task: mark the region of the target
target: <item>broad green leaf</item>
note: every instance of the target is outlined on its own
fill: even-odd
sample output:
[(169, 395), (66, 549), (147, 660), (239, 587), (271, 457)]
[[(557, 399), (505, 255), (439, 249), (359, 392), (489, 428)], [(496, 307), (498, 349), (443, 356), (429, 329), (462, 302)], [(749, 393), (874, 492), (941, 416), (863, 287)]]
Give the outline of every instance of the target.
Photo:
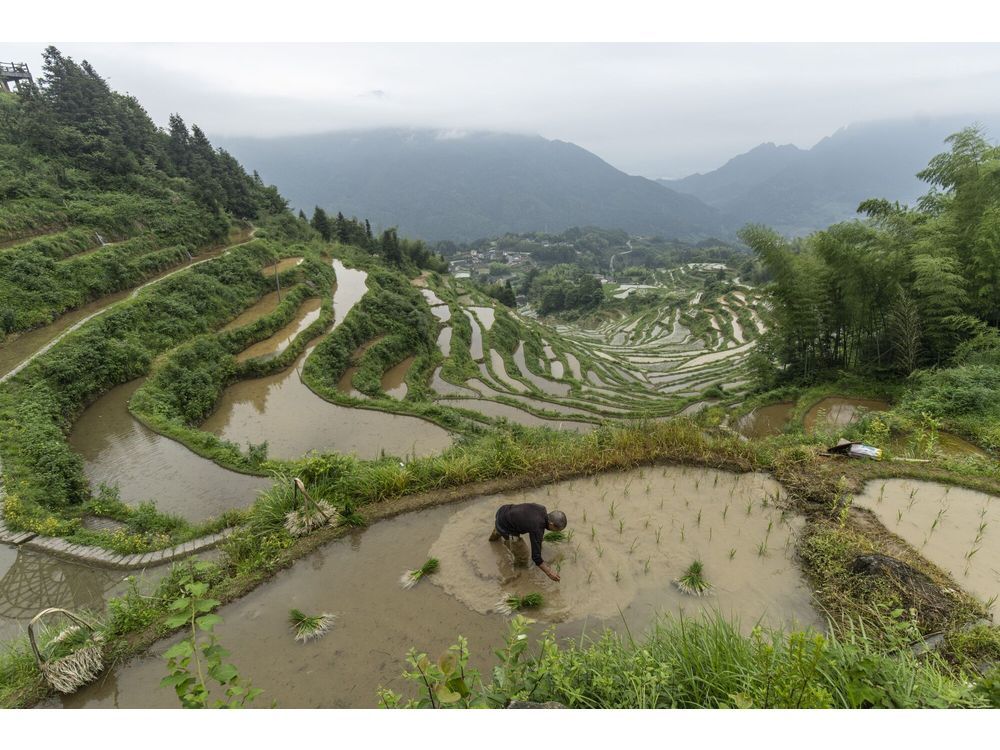
[(190, 605), (191, 601), (188, 597), (182, 597), (175, 600), (169, 604), (168, 609), (172, 611), (176, 611), (188, 609)]
[(211, 669), (210, 673), (212, 677), (222, 684), (226, 684), (239, 675), (238, 672), (234, 665), (230, 664), (221, 664)]
[(454, 654), (446, 653), (439, 658), (439, 662), (438, 664), (441, 670), (445, 675), (449, 675), (456, 670), (457, 660)]
[(448, 705), (447, 704), (455, 703), (461, 699), (461, 694), (451, 691), (445, 684), (440, 683), (435, 686), (434, 691), (435, 695), (440, 703)]
[(208, 612), (217, 607), (221, 602), (216, 599), (201, 599), (196, 601), (194, 607), (196, 612)]
[(204, 631), (210, 632), (214, 626), (222, 622), (223, 618), (215, 614), (207, 614), (196, 618), (195, 622), (200, 629)]
[(193, 653), (192, 645), (187, 639), (174, 645), (164, 653), (164, 658), (179, 658), (191, 656)]
[(189, 621), (189, 614), (183, 614), (173, 615), (165, 619), (165, 625), (169, 628), (175, 628), (185, 624)]

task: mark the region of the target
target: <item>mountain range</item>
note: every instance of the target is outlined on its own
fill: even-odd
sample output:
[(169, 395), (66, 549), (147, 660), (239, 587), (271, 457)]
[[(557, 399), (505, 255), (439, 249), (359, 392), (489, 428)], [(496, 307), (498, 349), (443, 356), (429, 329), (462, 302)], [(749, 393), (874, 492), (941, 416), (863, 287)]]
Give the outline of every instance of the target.
[(257, 170), (266, 182), (275, 184), (294, 206), (311, 214), (313, 207), (369, 219), (377, 229), (396, 225), (402, 234), (429, 240), (467, 241), (509, 233), (540, 231), (558, 232), (573, 226), (593, 226), (681, 240), (731, 239), (745, 223), (764, 223), (787, 235), (801, 235), (856, 216), (858, 203), (873, 196), (912, 204), (928, 187), (915, 177), (933, 155), (947, 149), (944, 139), (977, 118), (955, 118), (892, 120), (854, 124), (841, 129), (810, 148), (765, 143), (733, 158), (716, 170), (675, 180), (654, 180), (626, 174), (576, 144), (539, 137), (501, 133), (395, 129), (368, 130), (270, 138), (215, 138), (249, 169)]
[(400, 233), (428, 240), (468, 241), (512, 232), (561, 231), (574, 226), (590, 225), (681, 239), (700, 239), (729, 230), (721, 214), (694, 196), (681, 194), (650, 179), (625, 174), (583, 148), (570, 143), (538, 137), (498, 133), (454, 133), (429, 130), (391, 130), (387, 129), (265, 139), (218, 139), (246, 168), (257, 170), (266, 182), (276, 184), (294, 206), (310, 213), (314, 206), (370, 219), (378, 227), (398, 226)]
[[(658, 180), (662, 185), (698, 198), (722, 213), (730, 224), (763, 223), (786, 235), (801, 235), (856, 216), (858, 203), (868, 198), (877, 197), (912, 205), (929, 187), (915, 176), (935, 154), (947, 150), (945, 137), (975, 122), (975, 117), (959, 118), (889, 120), (854, 124), (841, 129), (809, 149), (766, 143), (733, 158), (713, 172), (692, 175), (679, 180)], [(998, 134), (997, 128), (987, 128), (987, 133)]]

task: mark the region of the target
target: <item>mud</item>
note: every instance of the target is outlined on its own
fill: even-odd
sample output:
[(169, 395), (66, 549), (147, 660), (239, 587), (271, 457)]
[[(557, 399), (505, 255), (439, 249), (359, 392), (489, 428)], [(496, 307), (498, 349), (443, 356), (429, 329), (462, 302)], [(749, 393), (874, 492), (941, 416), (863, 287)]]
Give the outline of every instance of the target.
[(118, 485), (122, 501), (134, 506), (143, 501), (152, 500), (160, 511), (178, 514), (191, 521), (203, 521), (229, 509), (250, 506), (259, 492), (270, 486), (270, 480), (229, 471), (187, 449), (183, 445), (150, 430), (133, 417), (127, 408), (128, 401), (145, 379), (139, 379), (111, 389), (88, 407), (74, 425), (68, 439), (69, 444), (83, 459), (85, 473), (95, 492), (100, 484)]
[(383, 374), (381, 382), (381, 387), (390, 397), (401, 400), (405, 397), (408, 389), (405, 380), (415, 360), (415, 356), (410, 356), (388, 370)]
[(260, 318), (274, 311), (280, 302), (279, 297), (279, 293), (276, 291), (265, 295), (255, 303), (246, 309), (221, 329), (225, 331), (237, 329), (254, 322)]
[(854, 498), (855, 505), (872, 510), (888, 530), (900, 536), (928, 560), (950, 574), (959, 586), (987, 603), (993, 600), (992, 609), (994, 616), (1000, 614), (1000, 608), (995, 598), (1000, 596), (1000, 498), (971, 490), (936, 483), (901, 479), (869, 481), (862, 493)]
[[(379, 685), (410, 694), (413, 689), (400, 678), (406, 651), (412, 646), (436, 658), (461, 634), (469, 638), (473, 666), (487, 672), (506, 631), (508, 619), (492, 610), (502, 593), (540, 591), (547, 601), (530, 615), (537, 620), (533, 634), (554, 623), (558, 637), (574, 638), (609, 627), (639, 635), (661, 613), (692, 615), (714, 609), (738, 618), (747, 632), (757, 620), (774, 625), (822, 625), (802, 577), (781, 546), (800, 526), (794, 517), (782, 523), (778, 510), (760, 508), (761, 499), (778, 487), (763, 477), (671, 468), (621, 473), (552, 485), (524, 493), (483, 497), (399, 516), (327, 545), (247, 596), (218, 610), (224, 621), (215, 631), (242, 675), (266, 690), (257, 703), (282, 707), (374, 707)], [(533, 567), (522, 567), (524, 553), (487, 540), (497, 505), (526, 500), (567, 511), (574, 536), (570, 542), (543, 545), (543, 556), (561, 567), (562, 582), (555, 585)], [(172, 690), (158, 688), (166, 669), (161, 655), (174, 641), (160, 641), (151, 653), (57, 704), (72, 707), (177, 707)], [(286, 620), (292, 606), (310, 613), (331, 612), (338, 617), (327, 636), (305, 645), (294, 642)], [(702, 599), (682, 594), (671, 581), (697, 555), (701, 557), (714, 592)], [(440, 559), (440, 570), (408, 591), (397, 583), (403, 570), (417, 567), (432, 554)], [(770, 519), (772, 551), (759, 559), (754, 549), (758, 536), (764, 536)], [(589, 533), (592, 524), (604, 551), (599, 559)], [(608, 515), (609, 500), (616, 499), (616, 519)], [(662, 525), (660, 546), (655, 544), (654, 531)], [(720, 518), (726, 503), (730, 504), (727, 523)], [(745, 501), (755, 502), (749, 518), (745, 512)], [(694, 524), (697, 510), (702, 510), (702, 526)], [(625, 520), (624, 533), (619, 536), (617, 519)], [(679, 542), (680, 527), (686, 527), (685, 542)], [(635, 537), (640, 538), (631, 555), (627, 552)], [(734, 560), (727, 559), (730, 546), (737, 550)]]
[(270, 359), (277, 356), (287, 348), (301, 332), (318, 319), (321, 313), (322, 300), (318, 298), (312, 298), (307, 300), (301, 305), (293, 319), (270, 337), (254, 344), (241, 352), (236, 357), (237, 361), (243, 361), (254, 358)]
[(804, 418), (803, 423), (806, 432), (812, 432), (816, 427), (820, 416), (820, 412), (824, 412), (824, 420), (829, 426), (840, 427), (845, 426), (859, 419), (863, 410), (872, 411), (886, 411), (889, 407), (888, 401), (839, 397), (828, 397), (823, 399), (809, 409)]
[(736, 429), (743, 435), (753, 438), (760, 438), (780, 434), (789, 420), (794, 409), (794, 402), (779, 402), (759, 407), (745, 415), (737, 422)]

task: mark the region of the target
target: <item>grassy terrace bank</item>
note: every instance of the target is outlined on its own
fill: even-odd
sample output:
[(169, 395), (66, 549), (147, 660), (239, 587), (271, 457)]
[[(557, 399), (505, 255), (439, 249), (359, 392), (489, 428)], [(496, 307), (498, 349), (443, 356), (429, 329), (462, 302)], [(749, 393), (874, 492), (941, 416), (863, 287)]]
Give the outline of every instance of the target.
[[(809, 647), (832, 656), (855, 654), (866, 683), (878, 684), (883, 667), (905, 676), (918, 670), (922, 686), (931, 678), (949, 689), (938, 692), (954, 705), (984, 704), (989, 698), (975, 689), (988, 682), (975, 676), (969, 665), (997, 653), (998, 641), (994, 628), (962, 640), (963, 629), (986, 614), (982, 604), (958, 591), (956, 584), (862, 512), (851, 508), (849, 499), (867, 479), (885, 476), (906, 476), (964, 485), (998, 495), (1000, 478), (978, 474), (958, 474), (942, 465), (853, 462), (820, 458), (811, 446), (783, 446), (776, 440), (748, 443), (730, 435), (707, 431), (687, 418), (666, 422), (601, 427), (586, 435), (518, 427), (471, 438), (436, 457), (415, 459), (402, 467), (396, 460), (366, 461), (335, 455), (309, 457), (290, 465), (314, 492), (365, 524), (406, 511), (483, 494), (642, 465), (678, 463), (742, 471), (767, 470), (787, 488), (789, 502), (808, 519), (798, 552), (839, 640)], [(225, 543), (221, 560), (197, 574), (209, 587), (209, 595), (224, 602), (238, 598), (318, 546), (346, 533), (347, 527), (327, 527), (295, 541), (283, 528), (284, 516), (293, 506), (289, 483), (280, 482), (239, 517), (239, 530)], [(135, 655), (171, 631), (164, 624), (169, 603), (179, 595), (179, 581), (187, 566), (179, 564), (150, 597), (133, 592), (111, 603), (103, 626), (112, 663)], [(790, 663), (784, 655), (795, 650), (786, 644), (772, 652), (709, 624), (703, 646), (690, 645), (680, 663), (692, 672), (711, 644), (723, 645), (746, 666), (745, 692), (752, 705), (773, 705), (750, 688), (770, 673), (774, 687), (792, 690), (796, 671), (774, 672), (767, 664)], [(875, 551), (899, 557), (928, 576), (939, 589), (954, 589), (933, 607), (891, 578), (860, 581), (849, 570), (854, 556)], [(30, 706), (48, 694), (25, 642), (12, 644), (0, 659), (0, 706)], [(943, 629), (950, 636), (944, 659), (899, 665), (898, 631), (908, 628), (924, 634)], [(598, 644), (593, 654), (567, 652), (566, 659), (603, 659), (605, 664), (646, 663), (644, 651), (679, 648), (678, 642), (666, 637), (666, 645)], [(914, 690), (912, 705), (931, 705), (929, 689)], [(812, 643), (813, 636), (789, 636), (788, 644)], [(769, 662), (750, 655), (783, 654)], [(522, 692), (523, 685), (513, 685), (511, 694)], [(824, 693), (816, 693), (815, 704), (822, 703)], [(846, 670), (848, 657), (836, 661)], [(547, 646), (542, 653), (555, 658)]]

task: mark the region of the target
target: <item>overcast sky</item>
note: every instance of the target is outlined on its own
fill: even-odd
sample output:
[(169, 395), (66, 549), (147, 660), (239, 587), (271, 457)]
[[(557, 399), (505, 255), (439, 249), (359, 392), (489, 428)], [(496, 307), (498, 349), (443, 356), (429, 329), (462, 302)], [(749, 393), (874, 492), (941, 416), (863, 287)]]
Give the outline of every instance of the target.
[[(994, 114), (1000, 107), (1000, 45), (498, 45), (236, 44), (56, 44), (66, 55), (90, 61), (115, 89), (135, 94), (159, 125), (174, 111), (212, 136), (265, 136), (387, 126), (406, 126), (530, 133), (579, 144), (626, 172), (652, 177), (677, 177), (718, 167), (729, 158), (762, 142), (793, 143), (805, 149), (850, 122), (897, 117)], [(43, 44), (0, 44), (0, 60), (28, 61), (37, 75)]]

